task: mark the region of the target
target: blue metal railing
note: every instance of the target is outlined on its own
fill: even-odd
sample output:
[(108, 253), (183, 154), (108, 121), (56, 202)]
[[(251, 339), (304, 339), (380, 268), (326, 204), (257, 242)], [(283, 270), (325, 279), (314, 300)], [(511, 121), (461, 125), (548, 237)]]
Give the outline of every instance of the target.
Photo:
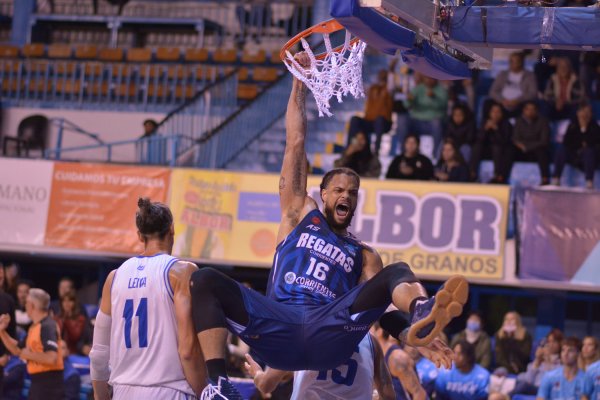
[(202, 168), (223, 168), (240, 152), (283, 115), (287, 106), (286, 98), (289, 93), (291, 82), (291, 74), (286, 74), (265, 90), (253, 101), (249, 103), (227, 119), (224, 123), (206, 135), (194, 149), (194, 155), (192, 163), (185, 163), (185, 165), (191, 165)]
[(170, 112), (160, 123), (155, 134), (147, 138), (133, 139), (115, 142), (65, 148), (61, 144), (65, 129), (85, 134), (99, 140), (97, 135), (82, 131), (69, 125), (59, 124), (56, 147), (45, 151), (44, 158), (110, 162), (119, 162), (177, 166), (181, 157), (185, 158), (194, 145), (220, 125), (237, 109), (237, 70), (234, 70), (219, 81), (213, 83), (197, 94), (189, 101)]
[(19, 106), (27, 105), (32, 106), (53, 107), (58, 103), (65, 108), (80, 108), (111, 109), (145, 111), (171, 109), (189, 99), (208, 85), (224, 74), (225, 68), (206, 65), (156, 64), (80, 62), (61, 60), (23, 60), (5, 59), (0, 61), (0, 78), (3, 101)]
[(47, 149), (44, 154), (45, 158), (52, 159), (85, 161), (92, 162), (112, 162), (175, 166), (178, 156), (184, 149), (188, 148), (193, 144), (190, 138), (182, 136), (172, 136), (166, 137), (157, 135), (133, 140), (120, 141), (95, 145), (80, 146), (69, 148), (63, 148)]

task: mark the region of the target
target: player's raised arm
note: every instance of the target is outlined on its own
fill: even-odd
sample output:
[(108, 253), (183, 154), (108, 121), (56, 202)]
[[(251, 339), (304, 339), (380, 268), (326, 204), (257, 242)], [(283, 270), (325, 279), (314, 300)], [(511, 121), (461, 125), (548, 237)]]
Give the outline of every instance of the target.
[(174, 293), (174, 305), (177, 324), (178, 352), (183, 371), (186, 379), (196, 394), (200, 395), (206, 384), (207, 375), (203, 355), (193, 327), (191, 310), (192, 304), (189, 282), (192, 273), (198, 270), (198, 267), (192, 263), (179, 261), (175, 265), (169, 272), (169, 277)]
[[(304, 210), (307, 203), (307, 175), (308, 165), (305, 148), (305, 140), (307, 132), (306, 101), (307, 87), (301, 82), (294, 78), (286, 114), (286, 144), (279, 186), (280, 202), (282, 217), (277, 243), (281, 242), (300, 221), (305, 214)], [(296, 59), (301, 66), (306, 66), (311, 62), (305, 53), (296, 54)]]

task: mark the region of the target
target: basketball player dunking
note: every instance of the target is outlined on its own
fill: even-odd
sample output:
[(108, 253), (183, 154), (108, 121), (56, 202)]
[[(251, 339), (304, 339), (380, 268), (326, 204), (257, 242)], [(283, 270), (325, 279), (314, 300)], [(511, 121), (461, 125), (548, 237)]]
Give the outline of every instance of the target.
[[(315, 201), (307, 195), (307, 163), (305, 144), (307, 120), (305, 107), (306, 87), (294, 78), (286, 116), (286, 146), (279, 187), (282, 217), (277, 238), (278, 242), (266, 297), (239, 284), (225, 275), (211, 268), (204, 268), (194, 273), (191, 280), (192, 308), (194, 323), (206, 362), (210, 383), (205, 389), (205, 398), (241, 399), (240, 395), (227, 378), (225, 370), (225, 349), (228, 329), (240, 336), (256, 357), (274, 369), (287, 370), (326, 370), (335, 368), (350, 358), (372, 323), (381, 317), (390, 303), (402, 312), (411, 313), (411, 326), (405, 331), (407, 343), (416, 346), (425, 346), (426, 355), (447, 366), (451, 363), (452, 352), (436, 337), (452, 318), (460, 314), (468, 296), (468, 283), (459, 275), (449, 279), (435, 296), (430, 299), (406, 263), (395, 263), (384, 268), (377, 252), (347, 232), (357, 205), (360, 178), (354, 171), (347, 169), (334, 169), (323, 176), (320, 194), (324, 204), (323, 213), (318, 209)], [(307, 66), (311, 62), (306, 54), (300, 53), (296, 57), (300, 65)], [(396, 338), (400, 333), (400, 327), (391, 332)]]
[(145, 249), (141, 255), (127, 260), (116, 270), (110, 273), (104, 285), (100, 309), (95, 322), (91, 360), (91, 375), (96, 400), (110, 400), (109, 383), (113, 388), (113, 399), (191, 399), (201, 392), (206, 383), (205, 365), (193, 328), (191, 316), (191, 299), (188, 284), (191, 274), (199, 268), (194, 264), (180, 261), (171, 256), (174, 234), (172, 213), (166, 205), (141, 198), (138, 202), (139, 210), (135, 216), (139, 239), (144, 243)]

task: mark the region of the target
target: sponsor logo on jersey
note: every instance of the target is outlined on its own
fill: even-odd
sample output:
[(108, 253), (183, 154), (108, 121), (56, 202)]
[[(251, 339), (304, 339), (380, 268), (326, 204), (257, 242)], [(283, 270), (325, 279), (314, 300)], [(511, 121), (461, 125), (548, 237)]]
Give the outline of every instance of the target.
[(284, 279), (287, 284), (293, 284), (296, 279), (296, 274), (293, 272), (288, 272), (287, 274), (286, 272)]
[(145, 269), (145, 265), (141, 264), (143, 265), (139, 265), (137, 268), (137, 270), (142, 271)]
[(310, 291), (327, 297), (331, 299), (335, 299), (337, 294), (332, 291), (326, 286), (311, 278), (302, 276), (297, 277), (293, 272), (289, 272), (285, 274), (284, 279), (287, 284), (294, 284), (298, 286), (302, 289), (305, 289)]
[(465, 394), (473, 395), (477, 390), (477, 384), (470, 382), (463, 383), (461, 382), (448, 382), (446, 386), (446, 388), (449, 392)]
[(342, 249), (330, 243), (327, 243), (324, 239), (308, 233), (302, 233), (300, 236), (296, 245), (297, 248), (306, 248), (312, 250), (311, 253), (328, 262), (333, 265), (337, 264), (343, 267), (344, 271), (348, 273), (352, 272), (354, 265), (354, 259), (346, 254)]
[(370, 326), (370, 325), (366, 324), (368, 325), (346, 325), (344, 326), (344, 330), (348, 332), (362, 331), (366, 331), (369, 330)]

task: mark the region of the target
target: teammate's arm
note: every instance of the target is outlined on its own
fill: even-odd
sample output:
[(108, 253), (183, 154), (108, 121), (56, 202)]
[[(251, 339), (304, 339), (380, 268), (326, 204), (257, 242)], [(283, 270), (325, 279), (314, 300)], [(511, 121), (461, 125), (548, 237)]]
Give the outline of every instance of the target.
[(410, 395), (413, 400), (426, 400), (427, 395), (420, 382), (414, 367), (414, 361), (403, 351), (398, 350), (393, 352), (391, 357), (389, 359), (389, 363), (390, 373), (399, 379), (402, 385)]
[[(306, 100), (307, 87), (295, 77), (288, 103), (286, 115), (286, 143), (279, 186), (280, 202), (282, 217), (277, 240), (278, 244), (292, 231), (306, 213), (305, 206), (316, 208), (313, 202), (307, 202), (307, 175), (308, 165), (305, 147), (305, 140), (307, 131)], [(310, 64), (307, 54), (300, 53), (295, 57), (299, 64), (303, 66)]]
[(244, 365), (246, 370), (253, 379), (256, 386), (263, 396), (269, 394), (275, 390), (277, 386), (289, 373), (288, 371), (284, 371), (273, 369), (268, 367), (264, 371), (261, 367), (249, 354), (246, 354), (246, 361)]
[(110, 373), (109, 368), (110, 343), (111, 323), (111, 288), (115, 273), (114, 269), (108, 276), (103, 287), (100, 309), (97, 315), (94, 327), (94, 332), (92, 349), (90, 353), (92, 383), (94, 391), (94, 400), (110, 400), (110, 394), (108, 382)]
[(390, 372), (385, 362), (385, 358), (378, 342), (375, 338), (371, 336), (371, 342), (374, 347), (375, 356), (374, 363), (374, 383), (381, 400), (393, 400), (397, 398), (394, 390)]
[(174, 301), (175, 315), (177, 323), (178, 347), (178, 353), (185, 377), (188, 382), (196, 394), (199, 395), (206, 385), (206, 379), (207, 375), (203, 355), (194, 331), (191, 308), (192, 308), (191, 294), (189, 288), (189, 282), (192, 273), (199, 269), (195, 264), (186, 262), (178, 262), (170, 269), (169, 276), (174, 293)]
[(359, 283), (362, 283), (367, 281), (377, 274), (377, 273), (383, 269), (383, 263), (381, 258), (377, 251), (369, 246), (363, 245), (362, 256), (363, 254), (363, 267)]

